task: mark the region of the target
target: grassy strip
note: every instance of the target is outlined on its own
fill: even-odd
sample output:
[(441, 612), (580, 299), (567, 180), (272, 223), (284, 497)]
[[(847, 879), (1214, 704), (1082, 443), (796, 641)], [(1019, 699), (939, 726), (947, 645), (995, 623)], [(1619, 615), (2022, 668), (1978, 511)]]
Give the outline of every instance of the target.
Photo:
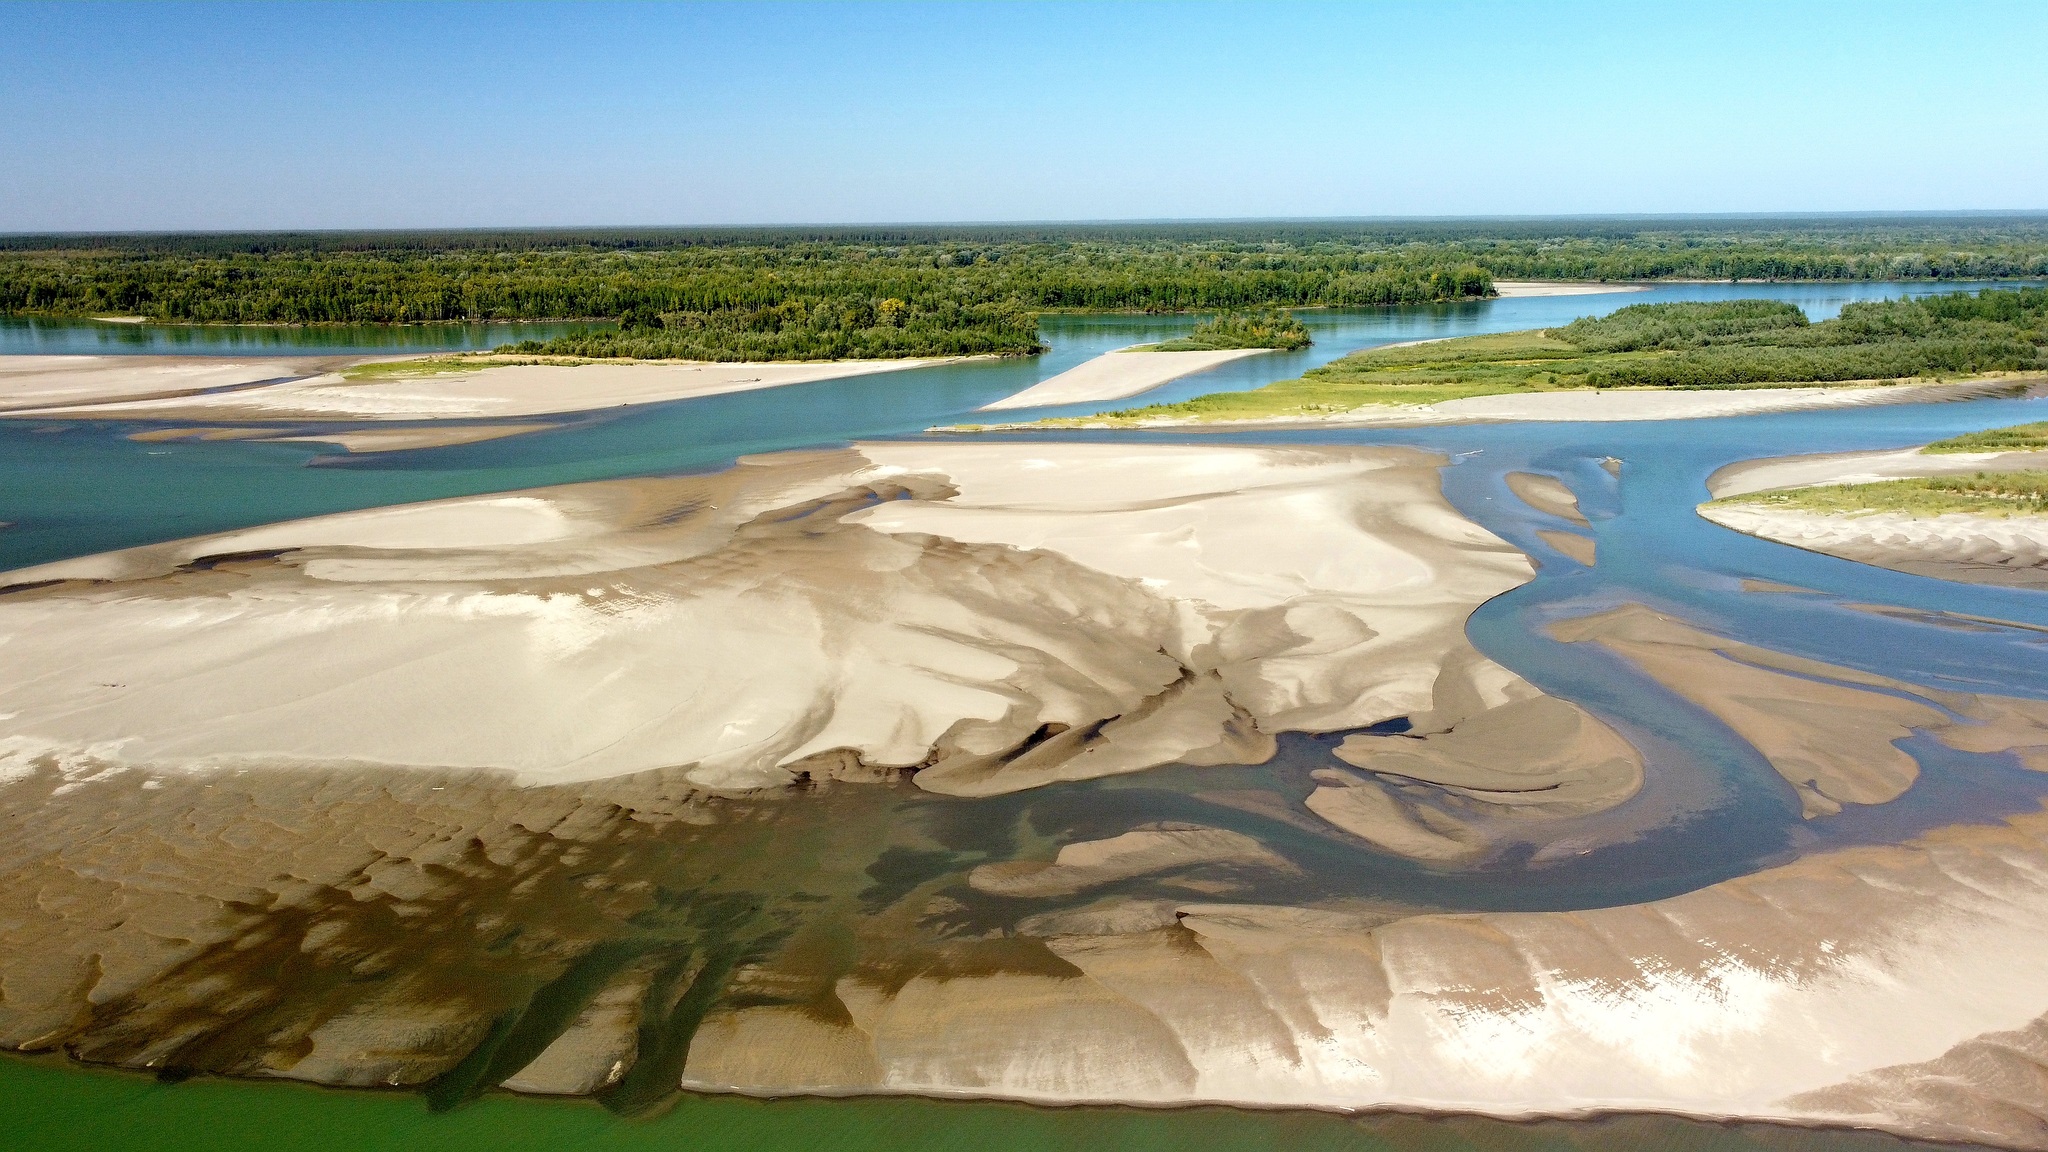
[(355, 365), (344, 370), (341, 374), (344, 379), (352, 381), (367, 381), (420, 378), (477, 371), (485, 368), (503, 365), (506, 361), (473, 357), (433, 357), (427, 358), (377, 362)]
[(2048, 422), (2038, 422), (1997, 429), (1985, 430), (1943, 440), (1928, 445), (1921, 450), (1932, 454), (2035, 451), (2048, 449)]
[(1765, 492), (1713, 501), (1714, 506), (1733, 505), (1788, 509), (1834, 515), (1893, 512), (1922, 516), (1962, 513), (1994, 518), (2048, 514), (2048, 471), (2035, 470), (1955, 476), (1900, 479), (1860, 484), (1834, 485)]
[(1049, 426), (1320, 418), (1373, 406), (1433, 404), (1468, 397), (1584, 388), (1637, 387), (1716, 389), (1971, 377), (2048, 367), (2048, 290), (2026, 289), (1849, 305), (1837, 319), (1811, 325), (1797, 309), (1781, 302), (1756, 300), (1631, 306), (1599, 319), (1583, 319), (1558, 329), (1469, 337), (1356, 352), (1295, 379), (1247, 392), (1211, 394), (1180, 402), (1042, 422)]

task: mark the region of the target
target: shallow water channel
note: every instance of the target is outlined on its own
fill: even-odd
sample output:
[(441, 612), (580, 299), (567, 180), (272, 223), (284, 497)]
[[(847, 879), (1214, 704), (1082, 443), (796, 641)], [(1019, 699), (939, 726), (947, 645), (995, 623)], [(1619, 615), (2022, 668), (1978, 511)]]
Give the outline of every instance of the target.
[[(2048, 416), (2043, 401), (1982, 400), (1691, 421), (1207, 434), (1061, 432), (1059, 439), (1193, 442), (1406, 444), (1446, 454), (1445, 491), (1461, 510), (1539, 561), (1537, 579), (1484, 605), (1468, 626), (1477, 647), (1546, 691), (1582, 704), (1622, 730), (1646, 755), (1646, 787), (1631, 801), (1545, 834), (1591, 846), (1574, 854), (1503, 853), (1468, 871), (1435, 870), (1213, 801), (1217, 793), (1251, 785), (1299, 798), (1336, 737), (1289, 737), (1267, 766), (1164, 769), (962, 804), (902, 788), (864, 794), (854, 821), (839, 807), (856, 788), (793, 804), (789, 825), (812, 823), (802, 808), (834, 804), (833, 824), (882, 829), (905, 823), (940, 850), (839, 851), (818, 827), (775, 888), (855, 914), (976, 860), (1004, 857), (1020, 839), (1074, 840), (1119, 833), (1141, 820), (1188, 820), (1248, 832), (1300, 866), (1300, 876), (1261, 887), (1257, 898), (1281, 903), (1351, 896), (1442, 909), (1571, 909), (1660, 898), (1835, 845), (1897, 841), (1938, 826), (2039, 808), (2048, 779), (1996, 758), (1910, 741), (1922, 776), (1900, 800), (1806, 821), (1791, 788), (1727, 728), (1594, 645), (1555, 642), (1546, 625), (1624, 603), (1644, 603), (1724, 636), (1930, 688), (2048, 699), (2048, 595), (1907, 576), (1771, 544), (1709, 524), (1692, 513), (1711, 471), (1735, 459), (1893, 447)], [(650, 1109), (484, 1095), (357, 1093), (201, 1078), (176, 1085), (44, 1060), (0, 1059), (0, 1099), (26, 1146), (143, 1148), (272, 1146), (281, 1127), (309, 1146), (853, 1148), (1048, 1147), (1368, 1149), (1855, 1149), (1905, 1146), (1886, 1137), (1634, 1117), (1525, 1125), (1475, 1120), (1187, 1110), (1056, 1109), (914, 1100), (756, 1102), (691, 1096), (658, 1118), (624, 1118)], [(1186, 331), (1189, 317), (1048, 317), (1049, 354), (1037, 360), (969, 363), (582, 416), (550, 431), (465, 446), (347, 458), (308, 444), (128, 440), (143, 424), (0, 422), (0, 569), (135, 544), (339, 510), (591, 479), (717, 469), (740, 455), (868, 438), (916, 435), (1106, 350)], [(1439, 308), (1303, 313), (1318, 341), (1309, 351), (1247, 358), (1156, 390), (1146, 402), (1283, 379), (1356, 348), (1403, 340), (1544, 326), (1638, 302), (1746, 296), (1788, 298), (1823, 319), (1849, 300), (1953, 289), (1954, 285), (1676, 285), (1632, 294), (1514, 299)], [(1509, 494), (1502, 477), (1515, 470), (1555, 474), (1576, 492), (1599, 548), (1591, 568), (1561, 556), (1535, 533), (1559, 525)], [(8, 321), (0, 351), (84, 352), (83, 338), (61, 324), (30, 332)], [(999, 924), (1002, 910), (958, 887), (964, 925)], [(247, 354), (203, 335), (146, 350)]]

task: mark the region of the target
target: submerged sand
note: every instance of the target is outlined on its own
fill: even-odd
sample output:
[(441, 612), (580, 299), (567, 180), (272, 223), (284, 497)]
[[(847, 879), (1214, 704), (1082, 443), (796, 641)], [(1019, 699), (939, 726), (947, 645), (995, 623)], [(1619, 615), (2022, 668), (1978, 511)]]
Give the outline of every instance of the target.
[(895, 360), (800, 363), (674, 363), (500, 364), (474, 370), (351, 380), (334, 369), (279, 371), (279, 382), (204, 395), (182, 394), (175, 385), (189, 377), (237, 384), (269, 378), (255, 373), (274, 369), (261, 364), (194, 366), (174, 357), (157, 364), (134, 364), (129, 357), (19, 357), (48, 363), (19, 366), (0, 394), (22, 396), (22, 403), (8, 405), (4, 415), (88, 419), (226, 421), (487, 419), (567, 413), (678, 400), (924, 367), (944, 360)]
[(1267, 349), (1244, 349), (1154, 352), (1140, 348), (1121, 350), (1101, 355), (1014, 394), (984, 406), (982, 411), (1043, 407), (1112, 400), (1134, 395), (1178, 379), (1234, 360), (1263, 353)]

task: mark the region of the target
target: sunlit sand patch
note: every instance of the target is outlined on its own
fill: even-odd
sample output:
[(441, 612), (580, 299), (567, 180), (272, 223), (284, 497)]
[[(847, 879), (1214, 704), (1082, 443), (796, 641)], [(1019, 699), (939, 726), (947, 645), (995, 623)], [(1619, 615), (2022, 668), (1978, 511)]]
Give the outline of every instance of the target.
[(1132, 396), (1175, 380), (1228, 362), (1269, 351), (1265, 349), (1230, 349), (1205, 351), (1154, 352), (1141, 350), (1121, 350), (1101, 355), (1000, 400), (983, 406), (982, 411), (1044, 407), (1112, 400)]

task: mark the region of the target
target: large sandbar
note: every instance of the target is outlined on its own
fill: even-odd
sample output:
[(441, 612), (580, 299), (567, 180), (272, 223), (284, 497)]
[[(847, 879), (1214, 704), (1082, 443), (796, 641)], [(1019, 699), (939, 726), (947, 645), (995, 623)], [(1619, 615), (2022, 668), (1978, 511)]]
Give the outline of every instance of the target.
[(987, 411), (1056, 406), (1112, 400), (1138, 394), (1180, 378), (1227, 362), (1268, 351), (1264, 349), (1239, 349), (1196, 351), (1148, 351), (1141, 348), (1109, 352), (981, 408)]

